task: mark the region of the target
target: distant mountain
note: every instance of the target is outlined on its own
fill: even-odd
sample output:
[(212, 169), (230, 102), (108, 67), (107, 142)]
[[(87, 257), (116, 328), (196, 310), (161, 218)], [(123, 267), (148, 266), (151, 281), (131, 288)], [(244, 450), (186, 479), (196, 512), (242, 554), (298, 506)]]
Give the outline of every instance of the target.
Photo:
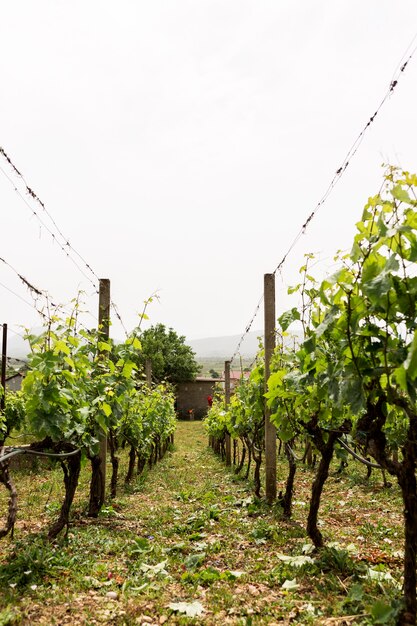
[[(232, 357), (236, 350), (242, 335), (231, 335), (227, 336), (206, 338), (194, 340), (187, 340), (186, 344), (190, 346), (195, 353), (197, 358), (215, 358), (228, 359)], [(263, 331), (252, 331), (246, 334), (238, 351), (242, 357), (254, 357), (259, 349), (259, 344), (258, 337), (263, 335)]]
[(30, 352), (30, 347), (28, 341), (22, 337), (18, 335), (10, 335), (9, 333), (7, 343), (7, 354), (9, 358), (12, 358), (26, 360), (27, 356)]

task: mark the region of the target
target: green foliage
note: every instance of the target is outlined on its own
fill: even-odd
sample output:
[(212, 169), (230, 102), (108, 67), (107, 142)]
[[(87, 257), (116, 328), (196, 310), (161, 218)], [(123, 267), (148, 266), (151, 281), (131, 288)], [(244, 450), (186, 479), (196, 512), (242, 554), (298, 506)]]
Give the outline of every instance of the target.
[(207, 434), (219, 440), (223, 439), (227, 431), (228, 419), (228, 414), (224, 406), (224, 402), (217, 400), (219, 401), (214, 401), (212, 407), (210, 407), (204, 420), (204, 424)]
[(40, 336), (27, 336), (30, 342), (32, 351), (29, 357), (28, 371), (22, 385), (29, 430), (37, 433), (40, 439), (49, 437), (55, 442), (66, 441), (80, 447), (92, 448), (96, 442), (92, 431), (89, 427), (91, 409), (89, 393), (91, 386), (92, 362), (89, 357), (90, 337), (84, 332), (74, 333), (71, 320), (67, 320), (66, 324), (54, 318), (54, 329), (51, 323)]
[(12, 432), (18, 432), (23, 428), (25, 420), (25, 410), (24, 397), (22, 391), (7, 391), (6, 393), (4, 414), (0, 414), (0, 439), (6, 439)]
[(165, 384), (158, 385), (150, 389), (146, 384), (140, 383), (137, 389), (132, 390), (125, 398), (124, 409), (119, 422), (117, 431), (120, 437), (132, 446), (142, 458), (149, 458), (153, 444), (166, 441), (175, 430), (176, 424), (176, 419), (174, 407), (174, 396), (172, 390)]
[(167, 329), (162, 323), (143, 331), (138, 328), (133, 331), (132, 336), (140, 340), (141, 348), (135, 355), (135, 362), (140, 368), (144, 368), (146, 360), (149, 359), (152, 364), (152, 372), (153, 380), (158, 382), (167, 381), (171, 383), (183, 382), (193, 380), (198, 373), (200, 368), (195, 359), (195, 355), (191, 348), (185, 344), (185, 336), (180, 336), (171, 328)]
[(15, 550), (15, 556), (7, 565), (3, 565), (0, 570), (0, 581), (2, 588), (6, 588), (22, 590), (27, 590), (31, 585), (42, 584), (46, 576), (51, 576), (54, 568), (67, 567), (71, 564), (71, 556), (61, 550), (60, 546), (52, 545), (43, 537), (39, 536), (30, 542), (20, 541), (16, 543)]
[(383, 425), (384, 435), (390, 445), (397, 448), (404, 443), (407, 431), (407, 417), (416, 399), (415, 382), (417, 375), (417, 341), (416, 326), (417, 278), (414, 274), (413, 264), (417, 258), (417, 223), (416, 202), (413, 198), (416, 176), (390, 168), (387, 173), (385, 193), (369, 199), (362, 215), (350, 255), (338, 258), (341, 267), (319, 286), (307, 272), (307, 265), (302, 268), (305, 280), (294, 289), (300, 291), (304, 305), (301, 316), (295, 308), (279, 317), (283, 334), (291, 324), (301, 318), (304, 330), (304, 342), (293, 350), (278, 345), (266, 396), (281, 440), (287, 441), (301, 431), (313, 414), (319, 426), (328, 429), (354, 429), (363, 425), (363, 415), (380, 402), (381, 408), (378, 417)]
[[(301, 434), (310, 438), (321, 455), (323, 466), (320, 476), (321, 483), (315, 482), (315, 509), (312, 514), (312, 497), (308, 525), (316, 546), (322, 546), (321, 534), (317, 527), (318, 503), (337, 435), (351, 433), (353, 441), (363, 446), (381, 466), (397, 477), (407, 510), (417, 497), (416, 484), (412, 478), (417, 464), (417, 410), (417, 277), (415, 267), (417, 259), (417, 176), (390, 167), (386, 173), (383, 191), (368, 200), (359, 222), (350, 254), (335, 257), (340, 267), (320, 284), (309, 273), (310, 254), (301, 270), (302, 280), (291, 292), (300, 294), (301, 306), (282, 314), (278, 321), (282, 339), (293, 323), (303, 326), (302, 343), (290, 347), (281, 339), (275, 352), (265, 398), (272, 412), (271, 420), (276, 424), (278, 437), (286, 443)], [(213, 408), (206, 425), (210, 434), (226, 429), (234, 436), (256, 432), (256, 422), (262, 412), (263, 391), (253, 394), (256, 372), (248, 383), (239, 387), (226, 413)], [(372, 607), (374, 623), (388, 623), (393, 616), (383, 603)], [(341, 568), (345, 554), (328, 553), (326, 558)], [(417, 547), (406, 542), (406, 568)], [(417, 522), (417, 511), (405, 517), (410, 530)], [(413, 575), (411, 564), (403, 576)], [(409, 595), (405, 605), (414, 606)]]
[(164, 441), (170, 436), (175, 428), (174, 396), (164, 384), (151, 389), (137, 378), (138, 367), (135, 361), (140, 344), (135, 337), (128, 338), (124, 343), (113, 346), (111, 341), (104, 341), (99, 333), (84, 331), (75, 332), (72, 317), (64, 322), (56, 319), (39, 337), (29, 336), (32, 352), (29, 358), (29, 370), (23, 384), (23, 392), (29, 428), (41, 438), (50, 437), (54, 442), (65, 441), (79, 447), (88, 454), (95, 454), (100, 430), (107, 432), (112, 429), (115, 434), (125, 438), (133, 447), (147, 456), (155, 440)]

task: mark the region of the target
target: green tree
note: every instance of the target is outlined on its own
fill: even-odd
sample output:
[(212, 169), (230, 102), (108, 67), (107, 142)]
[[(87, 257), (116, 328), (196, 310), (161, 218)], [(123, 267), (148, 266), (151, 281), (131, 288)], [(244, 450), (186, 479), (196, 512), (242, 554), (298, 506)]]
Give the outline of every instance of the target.
[(163, 324), (158, 324), (144, 331), (134, 330), (133, 335), (139, 338), (141, 345), (141, 351), (136, 353), (136, 362), (139, 367), (144, 367), (147, 359), (151, 360), (152, 366), (152, 376), (155, 381), (160, 382), (164, 380), (173, 383), (183, 382), (193, 380), (201, 369), (195, 360), (195, 354), (191, 348), (185, 344), (185, 336), (180, 336), (171, 328), (167, 329)]

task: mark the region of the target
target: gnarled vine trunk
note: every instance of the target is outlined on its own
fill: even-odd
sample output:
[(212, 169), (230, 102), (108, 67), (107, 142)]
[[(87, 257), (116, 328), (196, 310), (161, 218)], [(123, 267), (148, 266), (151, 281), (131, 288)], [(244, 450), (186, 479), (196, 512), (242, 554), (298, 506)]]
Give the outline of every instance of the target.
[(404, 609), (398, 618), (398, 626), (414, 626), (417, 622), (417, 596), (416, 592), (417, 578), (416, 572), (417, 562), (417, 482), (416, 478), (417, 460), (417, 414), (406, 400), (396, 394), (391, 390), (392, 396), (390, 400), (404, 411), (409, 421), (407, 436), (402, 452), (402, 461), (398, 461), (398, 455), (388, 458), (386, 438), (383, 428), (386, 420), (383, 408), (386, 398), (382, 394), (374, 404), (368, 400), (367, 411), (358, 424), (358, 429), (367, 434), (367, 447), (370, 453), (377, 462), (392, 475), (396, 477), (402, 493), (404, 508), (404, 527), (405, 531), (404, 552)]
[(3, 463), (0, 463), (0, 481), (6, 488), (9, 492), (9, 499), (7, 520), (4, 528), (0, 530), (0, 538), (7, 536), (10, 533), (13, 539), (13, 534), (17, 511), (17, 493), (13, 482), (9, 473), (8, 460)]
[(321, 430), (317, 424), (317, 419), (313, 418), (307, 425), (307, 429), (314, 443), (320, 454), (321, 458), (313, 484), (307, 523), (307, 532), (313, 543), (316, 548), (321, 548), (324, 544), (323, 538), (318, 526), (318, 515), (323, 487), (328, 477), (330, 464), (333, 456), (334, 448), (338, 433), (334, 432), (328, 433), (328, 439), (325, 441)]
[(81, 453), (79, 452), (73, 456), (64, 459), (60, 462), (64, 473), (65, 494), (58, 519), (51, 526), (48, 533), (48, 539), (54, 540), (65, 526), (67, 535), (69, 527), (69, 518), (70, 510), (78, 483), (81, 466)]
[(130, 483), (133, 477), (134, 472), (136, 455), (136, 451), (133, 445), (131, 445), (129, 453), (129, 460), (128, 469), (126, 474), (125, 481), (126, 484)]
[(238, 465), (235, 469), (235, 473), (238, 474), (239, 474), (243, 467), (245, 461), (246, 455), (246, 447), (243, 443), (242, 448), (242, 452), (240, 460)]
[(292, 442), (290, 442), (285, 444), (285, 452), (288, 462), (289, 469), (287, 478), (286, 482), (286, 486), (285, 493), (278, 499), (283, 509), (283, 514), (285, 518), (290, 518), (292, 514), (292, 505), (293, 493), (294, 481), (297, 467), (295, 459), (292, 453), (291, 446)]
[(117, 487), (119, 464), (119, 459), (116, 453), (118, 448), (116, 435), (113, 429), (109, 430), (108, 438), (110, 454), (112, 467), (112, 472), (110, 484), (110, 492), (111, 498), (115, 498), (117, 494)]
[(137, 475), (140, 476), (143, 472), (146, 465), (146, 458), (143, 454), (139, 453), (137, 455)]
[(105, 493), (101, 468), (101, 460), (100, 456), (96, 455), (90, 458), (92, 472), (90, 484), (90, 494), (88, 516), (94, 518), (98, 517), (100, 510), (104, 503)]
[(400, 619), (399, 625), (403, 626), (408, 626), (415, 625), (417, 620), (417, 609), (416, 586), (417, 582), (416, 569), (417, 561), (416, 557), (417, 549), (417, 495), (416, 466), (416, 456), (415, 452), (416, 440), (407, 442), (404, 447), (404, 459), (401, 465), (401, 470), (398, 480), (402, 493), (404, 508), (405, 541), (404, 550), (404, 590), (405, 610)]

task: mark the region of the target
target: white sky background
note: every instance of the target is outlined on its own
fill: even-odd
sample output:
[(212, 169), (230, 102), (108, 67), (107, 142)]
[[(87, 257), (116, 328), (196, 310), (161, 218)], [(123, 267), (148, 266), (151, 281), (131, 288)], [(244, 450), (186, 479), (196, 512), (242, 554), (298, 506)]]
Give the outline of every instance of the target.
[[(387, 92), (391, 80), (417, 30), (417, 3), (413, 0), (300, 0), (296, 1), (194, 0), (90, 0), (16, 0), (2, 3), (0, 17), (0, 143), (42, 201), (65, 236), (100, 277), (111, 278), (112, 296), (129, 331), (135, 326), (145, 299), (158, 289), (160, 300), (149, 307), (150, 324), (161, 322), (190, 339), (243, 333), (262, 293), (263, 273), (272, 272), (326, 189), (356, 137)], [(286, 286), (298, 281), (297, 273), (306, 252), (318, 252), (325, 266), (338, 248), (348, 248), (365, 201), (379, 190), (385, 162), (417, 172), (417, 53), (401, 76), (396, 89), (368, 131), (356, 157), (291, 254), (277, 282), (277, 315), (287, 308)], [(98, 305), (93, 286), (63, 254), (17, 194), (9, 180), (0, 172), (0, 255), (36, 286), (49, 291), (55, 302), (69, 302), (81, 288), (87, 292), (86, 305), (95, 317)], [(0, 321), (19, 331), (17, 325), (39, 326), (39, 319), (33, 309), (5, 289), (4, 285), (30, 302), (31, 296), (12, 271), (0, 263)], [(2, 158), (0, 164), (20, 190), (24, 188)], [(123, 337), (121, 326), (115, 319), (111, 335)], [(47, 222), (47, 218), (29, 196), (27, 200)], [(262, 311), (252, 328), (262, 328)]]

